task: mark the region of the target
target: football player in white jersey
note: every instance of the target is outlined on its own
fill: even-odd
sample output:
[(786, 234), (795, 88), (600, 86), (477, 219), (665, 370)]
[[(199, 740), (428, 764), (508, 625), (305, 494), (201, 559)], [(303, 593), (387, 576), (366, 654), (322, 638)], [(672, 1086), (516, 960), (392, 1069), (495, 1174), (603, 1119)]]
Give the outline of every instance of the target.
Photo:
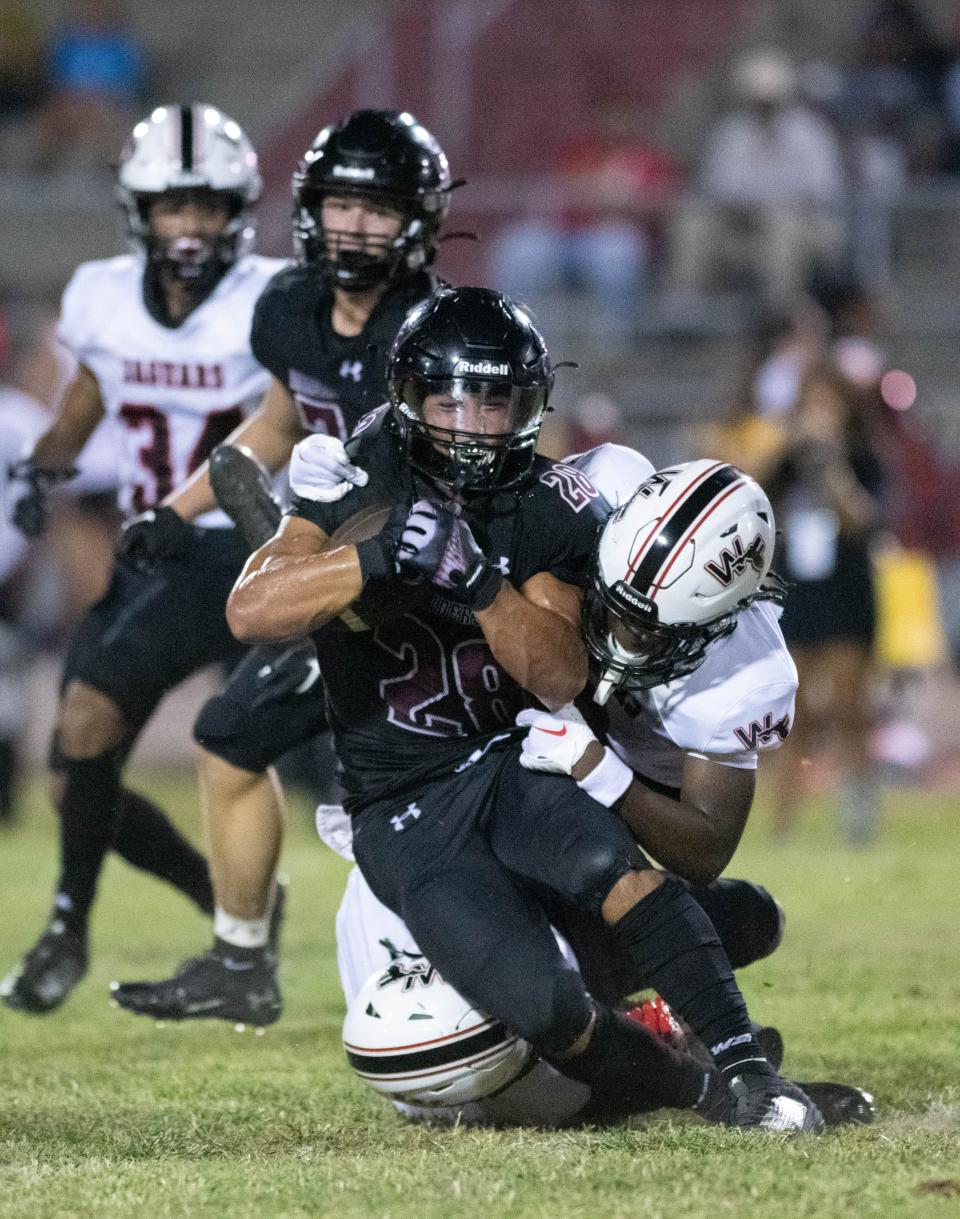
[(251, 351), (249, 337), (253, 308), (265, 285), (285, 264), (253, 254), (253, 209), (262, 188), (255, 151), (239, 125), (210, 105), (160, 106), (134, 128), (120, 159), (117, 194), (126, 217), (133, 253), (80, 265), (64, 292), (58, 336), (79, 362), (55, 421), (14, 473), (24, 488), (14, 510), (14, 520), (26, 534), (43, 532), (47, 490), (70, 473), (78, 453), (103, 417), (113, 420), (122, 507), (136, 514), (122, 534), (118, 561), (107, 593), (87, 614), (67, 655), (51, 760), (61, 824), (61, 870), (49, 924), (20, 964), (0, 985), (0, 994), (11, 1009), (44, 1014), (58, 1007), (87, 970), (87, 923), (105, 853), (112, 847), (132, 863), (171, 882), (209, 914), (213, 899), (205, 861), (152, 803), (122, 786), (121, 772), (132, 745), (163, 695), (200, 666), (240, 656), (224, 620), (225, 599), (245, 557), (245, 546), (224, 515), (210, 512), (192, 526), (160, 504), (254, 408), (270, 379)]

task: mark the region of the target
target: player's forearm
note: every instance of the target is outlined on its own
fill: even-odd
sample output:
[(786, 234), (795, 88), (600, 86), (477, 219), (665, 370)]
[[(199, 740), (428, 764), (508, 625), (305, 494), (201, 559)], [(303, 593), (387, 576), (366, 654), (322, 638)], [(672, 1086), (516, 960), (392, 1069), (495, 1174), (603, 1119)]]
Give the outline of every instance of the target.
[(66, 469), (72, 466), (103, 416), (103, 408), (97, 380), (88, 369), (81, 367), (65, 392), (59, 415), (51, 426), (36, 442), (31, 455), (37, 465), (51, 469)]
[(492, 605), (475, 615), (496, 660), (522, 687), (532, 693), (549, 709), (556, 710), (570, 702), (582, 691), (587, 679), (587, 656), (578, 627), (560, 615), (533, 603), (505, 580)]
[(226, 610), (228, 625), (236, 638), (247, 643), (277, 641), (304, 637), (338, 616), (359, 596), (363, 583), (356, 548), (351, 545), (335, 547), (318, 554), (302, 555), (276, 554), (269, 543), (250, 557), (228, 600)]
[[(276, 472), (288, 461), (294, 445), (303, 436), (300, 429), (278, 429), (273, 421), (266, 417), (262, 406), (231, 433), (224, 443), (247, 448), (270, 473)], [(209, 462), (205, 461), (197, 470), (163, 501), (164, 506), (172, 507), (184, 520), (193, 520), (216, 507), (216, 500), (209, 477)]]
[(676, 799), (648, 788), (638, 779), (634, 779), (620, 804), (620, 813), (639, 845), (663, 867), (696, 885), (707, 885), (718, 877), (730, 862), (740, 837), (696, 805), (681, 798)]

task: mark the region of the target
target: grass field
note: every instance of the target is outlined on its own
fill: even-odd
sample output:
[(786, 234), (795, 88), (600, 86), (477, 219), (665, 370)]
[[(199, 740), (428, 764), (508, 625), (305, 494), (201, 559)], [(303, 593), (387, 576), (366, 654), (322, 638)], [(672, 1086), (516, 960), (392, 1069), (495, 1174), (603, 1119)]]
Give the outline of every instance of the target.
[[(682, 1217), (730, 1215), (742, 1219), (805, 1216), (958, 1216), (960, 1212), (960, 876), (956, 798), (894, 792), (882, 846), (862, 855), (837, 850), (828, 816), (817, 808), (795, 845), (773, 852), (755, 822), (731, 872), (763, 881), (789, 909), (788, 933), (779, 953), (741, 976), (754, 1015), (781, 1027), (787, 1044), (786, 1069), (798, 1078), (843, 1078), (874, 1091), (880, 1115), (876, 1125), (803, 1140), (719, 1130), (676, 1116), (654, 1119), (639, 1129), (554, 1133), (408, 1127), (351, 1076), (339, 1049), (341, 1002), (334, 966), (333, 917), (346, 868), (312, 838), (306, 808), (293, 808), (285, 865), (293, 880), (282, 977), (288, 1005), (284, 1019), (260, 1038), (219, 1023), (158, 1027), (108, 1006), (108, 981), (160, 974), (208, 939), (205, 924), (172, 892), (111, 860), (94, 923), (92, 972), (60, 1013), (42, 1019), (0, 1010), (0, 1217), (210, 1217), (391, 1216)], [(17, 828), (0, 836), (0, 968), (6, 969), (42, 926), (53, 873), (53, 821), (37, 788)], [(143, 782), (194, 828), (195, 798), (191, 783), (159, 779)]]

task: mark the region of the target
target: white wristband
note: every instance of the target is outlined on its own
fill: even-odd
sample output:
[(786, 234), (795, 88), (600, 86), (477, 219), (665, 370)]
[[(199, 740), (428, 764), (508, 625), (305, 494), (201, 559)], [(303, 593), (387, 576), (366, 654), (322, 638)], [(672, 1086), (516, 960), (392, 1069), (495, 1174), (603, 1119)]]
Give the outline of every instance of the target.
[(605, 747), (602, 761), (582, 780), (578, 781), (578, 786), (596, 801), (609, 808), (624, 795), (634, 778), (633, 772), (609, 747)]

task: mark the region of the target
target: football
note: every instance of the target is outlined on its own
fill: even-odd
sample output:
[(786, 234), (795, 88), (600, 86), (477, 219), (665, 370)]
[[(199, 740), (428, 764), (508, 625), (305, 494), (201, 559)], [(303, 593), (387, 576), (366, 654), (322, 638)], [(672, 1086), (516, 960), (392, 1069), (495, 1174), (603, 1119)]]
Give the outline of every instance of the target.
[[(340, 620), (350, 629), (356, 631), (367, 630), (402, 614), (412, 599), (413, 591), (399, 582), (377, 581), (374, 586), (364, 589), (357, 601), (340, 615)], [(370, 505), (361, 509), (341, 524), (331, 536), (330, 542), (340, 545), (351, 544), (367, 540), (377, 535), (384, 527), (392, 511), (392, 506)]]

